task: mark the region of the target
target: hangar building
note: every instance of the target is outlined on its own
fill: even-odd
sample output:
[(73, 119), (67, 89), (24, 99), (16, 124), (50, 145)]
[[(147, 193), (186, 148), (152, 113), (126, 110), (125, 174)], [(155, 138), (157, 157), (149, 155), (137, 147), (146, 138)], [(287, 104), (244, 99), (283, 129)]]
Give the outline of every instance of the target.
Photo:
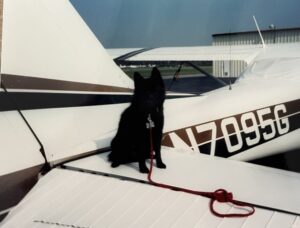
[[(257, 31), (247, 31), (245, 32), (215, 34), (212, 35), (213, 41), (213, 45), (243, 45), (260, 44), (261, 42), (259, 35)], [(266, 44), (277, 43), (283, 43), (300, 42), (300, 28), (293, 28), (277, 29), (274, 25), (270, 25), (268, 30), (262, 30), (262, 35)], [(235, 77), (239, 76), (241, 72), (245, 69), (246, 65), (245, 61), (213, 61), (213, 75), (219, 77)]]

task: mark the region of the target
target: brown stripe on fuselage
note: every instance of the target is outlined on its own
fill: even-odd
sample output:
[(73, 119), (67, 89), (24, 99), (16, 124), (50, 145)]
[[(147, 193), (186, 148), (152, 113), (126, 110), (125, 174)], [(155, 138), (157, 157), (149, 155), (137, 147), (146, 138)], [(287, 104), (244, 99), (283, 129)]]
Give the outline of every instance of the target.
[(172, 140), (170, 138), (169, 134), (164, 134), (162, 139), (162, 143), (161, 144), (167, 147), (174, 147)]
[[(293, 101), (284, 103), (286, 107), (287, 111), (287, 113), (295, 113), (300, 111), (300, 99)], [(283, 115), (279, 115), (279, 117), (285, 116), (285, 114), (281, 114)]]
[[(0, 53), (2, 53), (2, 41), (3, 25), (3, 0), (0, 0)], [(0, 57), (1, 59), (1, 54)]]
[[(257, 124), (259, 124), (259, 119), (256, 111), (266, 108), (271, 108), (271, 113), (264, 115), (264, 119), (270, 119), (275, 120), (274, 109), (276, 105), (284, 104), (286, 108), (286, 113), (279, 113), (279, 118), (289, 115), (294, 114), (300, 111), (300, 99), (284, 103), (280, 103), (275, 105), (245, 112), (232, 116), (225, 117), (221, 119), (214, 120), (207, 122), (187, 127), (164, 133), (164, 137), (162, 141), (162, 145), (170, 147), (174, 147), (173, 143), (169, 135), (169, 134), (173, 132), (190, 147), (192, 146), (186, 131), (187, 129), (191, 128), (196, 141), (198, 145), (207, 142), (211, 140), (211, 131), (206, 131), (199, 133), (197, 132), (196, 127), (205, 124), (212, 122), (215, 122), (217, 135), (216, 138), (222, 138), (223, 134), (221, 128), (221, 124), (222, 120), (230, 117), (234, 117), (237, 121), (240, 130), (242, 129), (241, 122), (241, 116), (246, 113), (253, 113), (255, 117)], [(232, 125), (227, 125), (228, 134), (232, 134), (236, 132)], [(246, 122), (248, 127), (254, 124), (250, 122)]]
[(89, 83), (77, 82), (53, 79), (49, 79), (34, 77), (5, 74), (2, 74), (1, 77), (2, 82), (6, 88), (11, 89), (21, 89), (44, 90), (53, 90), (74, 91), (97, 92), (132, 92), (133, 90), (129, 88), (125, 88), (121, 87), (105, 85), (93, 84)]

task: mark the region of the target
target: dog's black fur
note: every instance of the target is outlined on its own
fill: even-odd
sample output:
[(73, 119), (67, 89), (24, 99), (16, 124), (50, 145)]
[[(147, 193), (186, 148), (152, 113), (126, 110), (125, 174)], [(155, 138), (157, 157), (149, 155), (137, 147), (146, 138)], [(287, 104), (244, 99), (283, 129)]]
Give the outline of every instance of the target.
[(112, 162), (111, 166), (116, 167), (122, 164), (133, 162), (139, 162), (139, 169), (141, 173), (148, 173), (149, 171), (146, 165), (146, 159), (150, 157), (150, 136), (149, 129), (146, 128), (147, 118), (150, 113), (151, 118), (154, 123), (154, 127), (152, 130), (153, 144), (153, 148), (155, 152), (156, 165), (160, 168), (166, 168), (166, 165), (162, 162), (161, 155), (161, 149), (162, 131), (164, 123), (163, 106), (165, 98), (165, 87), (159, 70), (155, 67), (152, 71), (150, 79), (144, 79), (139, 73), (135, 72), (134, 79), (135, 88), (132, 102), (130, 106), (123, 112), (119, 123), (119, 127), (116, 135), (111, 144), (111, 152), (108, 160)]

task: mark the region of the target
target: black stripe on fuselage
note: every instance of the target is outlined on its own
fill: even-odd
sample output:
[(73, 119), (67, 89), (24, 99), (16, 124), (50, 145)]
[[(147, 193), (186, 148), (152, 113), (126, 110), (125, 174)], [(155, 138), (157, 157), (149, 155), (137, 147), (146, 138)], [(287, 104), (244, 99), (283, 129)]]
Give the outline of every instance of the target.
[[(286, 103), (277, 104), (255, 110), (245, 112), (219, 119), (171, 131), (165, 133), (161, 144), (168, 147), (175, 147), (173, 140), (178, 140), (171, 137), (171, 134), (175, 134), (182, 143), (189, 147), (194, 149), (197, 145), (199, 149), (200, 153), (211, 154), (227, 158), (272, 140), (285, 134), (287, 134), (300, 128), (300, 99), (298, 99), (285, 102)], [(207, 130), (201, 131), (196, 129), (204, 129), (200, 127), (206, 125)], [(224, 120), (228, 121), (224, 123), (222, 129), (222, 124)], [(215, 145), (211, 150), (212, 143)], [(252, 116), (244, 116), (250, 114)], [(191, 144), (195, 141), (194, 145)], [(244, 122), (242, 123), (242, 118)]]
[[(217, 156), (227, 158), (235, 155), (262, 144), (277, 138), (281, 136), (277, 130), (274, 137), (268, 140), (266, 140), (262, 137), (264, 132), (265, 133), (270, 133), (270, 131), (269, 127), (267, 128), (263, 128), (260, 126), (258, 126), (260, 136), (261, 136), (259, 141), (257, 144), (249, 146), (246, 142), (246, 137), (253, 138), (255, 137), (253, 133), (248, 134), (243, 131), (230, 135), (230, 140), (233, 146), (237, 144), (237, 134), (241, 134), (242, 141), (242, 147), (238, 150), (234, 152), (229, 152), (225, 141), (224, 137), (222, 137), (216, 140), (215, 156)], [(300, 128), (300, 113), (294, 113), (296, 114), (290, 116), (289, 118), (290, 128), (288, 132), (283, 135), (285, 135), (294, 131)], [(208, 154), (210, 154), (211, 145), (211, 141), (207, 143), (199, 145), (199, 149), (201, 153)], [(275, 124), (275, 120), (272, 120), (274, 124)]]
[[(38, 92), (40, 93), (32, 92), (0, 92), (0, 111), (9, 111), (18, 109), (23, 110), (43, 109), (50, 108), (80, 107), (84, 106), (105, 105), (127, 103), (131, 102), (132, 98), (132, 94), (83, 94), (61, 93), (46, 93)], [(166, 97), (167, 99), (182, 98), (187, 96), (181, 96), (171, 95)]]

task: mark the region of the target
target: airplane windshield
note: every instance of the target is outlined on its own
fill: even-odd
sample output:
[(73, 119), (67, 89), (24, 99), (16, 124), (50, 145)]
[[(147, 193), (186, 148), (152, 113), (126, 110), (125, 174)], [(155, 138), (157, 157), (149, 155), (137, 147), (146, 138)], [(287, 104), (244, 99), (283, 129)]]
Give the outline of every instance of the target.
[[(275, 59), (267, 59), (259, 60), (253, 63), (253, 65), (249, 67), (248, 71), (263, 78), (268, 79), (276, 78), (285, 80), (290, 79), (297, 80), (298, 76), (298, 72), (300, 71), (300, 58), (277, 58)], [(247, 74), (247, 72), (244, 73)]]

